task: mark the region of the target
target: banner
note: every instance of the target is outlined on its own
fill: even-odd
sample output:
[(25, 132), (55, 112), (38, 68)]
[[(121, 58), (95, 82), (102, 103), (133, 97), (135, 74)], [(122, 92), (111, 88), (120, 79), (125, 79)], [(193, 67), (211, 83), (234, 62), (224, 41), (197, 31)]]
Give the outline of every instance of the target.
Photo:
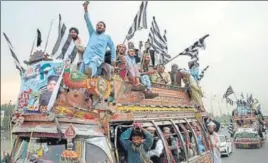
[[(21, 110), (25, 113), (36, 113), (45, 112), (50, 101), (50, 98), (52, 94), (54, 89), (56, 89), (57, 83), (59, 79), (64, 68), (64, 62), (62, 61), (44, 61), (28, 67), (25, 74), (24, 75), (21, 79), (21, 87), (18, 99), (17, 108), (19, 110)], [(55, 98), (53, 102), (54, 105), (55, 100)]]

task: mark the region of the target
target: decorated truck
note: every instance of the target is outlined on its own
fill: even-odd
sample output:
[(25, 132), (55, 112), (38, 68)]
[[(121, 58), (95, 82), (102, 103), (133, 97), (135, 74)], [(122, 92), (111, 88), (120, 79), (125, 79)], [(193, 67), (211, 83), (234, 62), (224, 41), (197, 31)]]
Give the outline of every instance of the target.
[[(35, 162), (55, 163), (62, 162), (71, 162), (102, 163), (106, 162), (117, 163), (121, 162), (127, 156), (119, 141), (120, 134), (135, 122), (141, 123), (144, 128), (149, 127), (155, 127), (157, 137), (163, 141), (164, 149), (162, 156), (169, 162), (173, 162), (174, 158), (170, 153), (170, 148), (163, 134), (162, 130), (165, 126), (171, 128), (171, 134), (178, 139), (178, 147), (180, 152), (180, 156), (176, 156), (181, 162), (200, 163), (207, 163), (212, 162), (212, 155), (209, 147), (210, 141), (204, 127), (202, 118), (206, 116), (206, 112), (200, 112), (197, 108), (184, 88), (171, 85), (153, 83), (152, 91), (160, 95), (153, 98), (145, 98), (144, 92), (140, 91), (133, 91), (131, 83), (122, 79), (119, 75), (114, 74), (113, 79), (109, 80), (102, 76), (90, 78), (72, 68), (72, 65), (61, 60), (52, 60), (46, 54), (41, 51), (36, 51), (28, 62), (28, 67), (22, 75), (21, 80), (21, 87), (17, 103), (17, 108), (12, 117), (13, 126), (12, 133), (15, 139), (10, 155), (10, 162), (14, 163)], [(201, 134), (203, 137), (203, 144), (206, 150), (201, 152), (198, 148), (198, 141), (197, 136)]]
[(263, 143), (256, 129), (252, 128), (239, 128), (236, 132), (234, 136), (234, 143), (236, 148), (259, 148), (261, 147)]

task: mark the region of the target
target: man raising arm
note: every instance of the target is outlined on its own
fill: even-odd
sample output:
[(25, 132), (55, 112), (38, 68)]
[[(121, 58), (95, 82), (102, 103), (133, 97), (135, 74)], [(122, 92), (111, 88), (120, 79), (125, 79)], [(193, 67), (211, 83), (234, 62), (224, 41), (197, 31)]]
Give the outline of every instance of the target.
[(97, 72), (98, 69), (104, 61), (106, 51), (107, 47), (109, 47), (111, 51), (112, 61), (113, 65), (115, 63), (116, 53), (113, 41), (112, 41), (110, 36), (106, 34), (105, 35), (106, 25), (103, 21), (98, 22), (96, 26), (96, 30), (94, 30), (93, 26), (89, 18), (88, 13), (88, 6), (89, 2), (85, 2), (83, 5), (85, 13), (85, 15), (84, 15), (90, 37), (85, 51), (83, 55), (83, 62), (81, 66), (80, 71), (87, 74), (89, 77), (93, 77), (98, 75)]

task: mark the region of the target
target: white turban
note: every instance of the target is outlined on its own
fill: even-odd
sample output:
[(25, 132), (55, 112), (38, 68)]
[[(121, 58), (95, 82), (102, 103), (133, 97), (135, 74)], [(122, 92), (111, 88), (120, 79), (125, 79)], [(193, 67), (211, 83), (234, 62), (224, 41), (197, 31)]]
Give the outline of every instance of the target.
[(212, 121), (211, 120), (208, 124), (208, 126), (214, 126), (215, 128), (216, 124)]

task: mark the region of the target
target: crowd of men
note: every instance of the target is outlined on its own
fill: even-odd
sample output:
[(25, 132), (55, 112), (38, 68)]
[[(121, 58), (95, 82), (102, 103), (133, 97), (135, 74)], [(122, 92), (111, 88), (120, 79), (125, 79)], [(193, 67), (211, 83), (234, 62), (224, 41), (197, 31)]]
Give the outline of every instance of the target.
[[(188, 152), (189, 158), (196, 156), (198, 153), (201, 154), (206, 151), (212, 150), (214, 158), (213, 158), (215, 163), (221, 162), (219, 147), (219, 138), (215, 130), (215, 123), (211, 121), (208, 125), (208, 129), (210, 136), (211, 142), (210, 147), (205, 147), (205, 143), (201, 133), (201, 127), (194, 122), (190, 123), (191, 126), (194, 131), (197, 138), (197, 143), (195, 143), (194, 136), (188, 124), (182, 124), (185, 131), (181, 131), (183, 141), (186, 142), (186, 147), (188, 151), (185, 151), (183, 147), (183, 143), (173, 130), (172, 133), (172, 127), (168, 127), (166, 126), (162, 128), (162, 131), (155, 131), (158, 130), (154, 127), (143, 128), (140, 123), (134, 123), (132, 127), (127, 129), (121, 134), (120, 138), (120, 142), (124, 149), (127, 155), (126, 159), (119, 160), (122, 162), (135, 163), (163, 163), (167, 162), (167, 155), (172, 159), (172, 162), (177, 163), (181, 162), (186, 161), (186, 153)], [(164, 137), (165, 142), (163, 142), (161, 138), (157, 136), (159, 132), (162, 132)], [(164, 146), (165, 143), (168, 147), (166, 151)], [(198, 149), (199, 151), (195, 150)]]
[[(144, 91), (146, 98), (153, 98), (159, 95), (151, 92), (151, 84), (154, 83), (179, 86), (180, 87), (185, 76), (182, 72), (188, 70), (184, 69), (180, 69), (177, 64), (173, 64), (170, 72), (165, 72), (165, 65), (162, 63), (156, 63), (155, 52), (150, 45), (149, 40), (145, 43), (143, 52), (141, 49), (143, 45), (141, 41), (138, 50), (133, 43), (129, 41), (127, 48), (124, 44), (120, 44), (115, 47), (114, 43), (110, 36), (105, 33), (106, 25), (103, 21), (98, 22), (95, 30), (93, 26), (88, 13), (88, 4), (87, 2), (83, 4), (85, 13), (84, 15), (89, 35), (89, 40), (87, 46), (84, 47), (79, 36), (79, 30), (75, 27), (70, 28), (69, 32), (77, 47), (78, 53), (77, 69), (84, 73), (90, 77), (93, 77), (101, 75), (105, 75), (110, 80), (116, 70), (122, 78), (131, 82), (133, 86), (132, 90), (137, 91)], [(189, 72), (196, 81), (198, 81), (199, 71), (199, 65), (196, 60), (188, 62), (189, 68)]]

